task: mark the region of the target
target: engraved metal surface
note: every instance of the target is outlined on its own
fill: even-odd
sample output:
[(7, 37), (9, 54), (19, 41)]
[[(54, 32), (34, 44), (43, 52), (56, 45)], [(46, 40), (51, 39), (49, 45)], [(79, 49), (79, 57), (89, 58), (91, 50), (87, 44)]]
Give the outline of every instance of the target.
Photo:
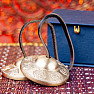
[(18, 60), (17, 61), (15, 64), (14, 66), (14, 64), (10, 64), (2, 68), (2, 72), (3, 76), (6, 76), (4, 77), (9, 78), (15, 80), (27, 80), (27, 79), (23, 74), (20, 69), (20, 65), (23, 58), (21, 58)]
[(65, 65), (51, 57), (52, 58), (47, 58), (46, 55), (43, 55), (39, 56), (35, 55), (33, 56), (28, 56), (23, 59), (21, 65), (21, 69), (24, 75), (29, 79), (35, 82), (43, 85), (52, 86), (57, 86), (63, 84), (68, 80), (69, 76), (69, 71), (65, 66)]

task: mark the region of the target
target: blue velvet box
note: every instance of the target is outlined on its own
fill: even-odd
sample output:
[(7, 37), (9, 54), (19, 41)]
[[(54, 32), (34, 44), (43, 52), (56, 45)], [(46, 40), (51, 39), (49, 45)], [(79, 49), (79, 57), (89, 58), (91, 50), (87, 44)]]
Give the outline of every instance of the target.
[[(67, 25), (70, 36), (71, 37), (74, 48), (75, 56), (75, 60), (74, 65), (77, 66), (85, 66), (94, 67), (94, 12), (92, 11), (87, 11), (71, 10), (61, 9), (57, 9), (52, 13), (56, 13), (60, 15), (63, 19)], [(57, 19), (53, 18), (49, 18), (48, 21), (54, 25), (55, 31), (57, 42), (58, 53), (59, 59), (61, 62), (66, 64), (67, 65), (69, 64), (70, 60), (70, 52), (66, 38), (61, 26)], [(47, 45), (51, 56), (54, 57), (54, 53), (53, 49), (52, 38), (49, 26), (48, 28)], [(75, 30), (74, 31), (75, 27), (77, 31), (79, 27), (80, 31), (78, 34), (74, 32)]]

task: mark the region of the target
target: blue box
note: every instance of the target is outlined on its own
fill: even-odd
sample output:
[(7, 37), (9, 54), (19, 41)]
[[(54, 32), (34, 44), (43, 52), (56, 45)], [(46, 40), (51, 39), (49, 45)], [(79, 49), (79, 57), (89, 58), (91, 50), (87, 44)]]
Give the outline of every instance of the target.
[[(92, 11), (87, 11), (71, 10), (61, 9), (57, 9), (52, 13), (56, 13), (60, 15), (63, 19), (67, 25), (70, 36), (72, 40), (73, 46), (74, 46), (75, 58), (74, 65), (77, 66), (85, 66), (94, 67), (94, 12)], [(54, 25), (55, 31), (57, 42), (58, 53), (59, 59), (61, 62), (67, 64), (65, 65), (69, 65), (70, 59), (70, 52), (66, 38), (61, 26), (57, 19), (53, 18), (49, 18), (48, 21)], [(51, 56), (54, 57), (54, 53), (53, 49), (52, 38), (49, 26), (48, 28), (47, 45)], [(77, 29), (79, 32), (78, 28), (80, 29), (80, 33), (77, 34)]]

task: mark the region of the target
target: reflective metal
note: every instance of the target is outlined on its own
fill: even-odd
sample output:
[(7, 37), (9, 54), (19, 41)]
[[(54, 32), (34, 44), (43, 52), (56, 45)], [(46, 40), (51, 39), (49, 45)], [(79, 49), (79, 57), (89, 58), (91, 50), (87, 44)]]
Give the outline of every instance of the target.
[(43, 85), (52, 86), (56, 86), (64, 84), (68, 79), (69, 77), (69, 70), (65, 67), (66, 66), (57, 60), (51, 57), (52, 58), (47, 58), (46, 55), (43, 55), (39, 56), (35, 55), (33, 56), (28, 56), (23, 59), (21, 65), (21, 69), (24, 75), (29, 79), (35, 82)]
[(23, 58), (21, 58), (18, 60), (17, 61), (15, 64), (11, 64), (6, 66), (1, 69), (2, 73), (3, 76), (7, 78), (9, 78), (15, 80), (27, 80), (27, 79), (23, 74), (20, 69), (20, 65)]

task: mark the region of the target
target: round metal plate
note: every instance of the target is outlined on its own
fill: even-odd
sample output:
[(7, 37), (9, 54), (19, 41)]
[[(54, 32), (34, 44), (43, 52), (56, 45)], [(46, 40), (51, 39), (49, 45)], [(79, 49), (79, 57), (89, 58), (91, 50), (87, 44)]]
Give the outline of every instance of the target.
[(14, 66), (14, 64), (11, 64), (4, 67), (1, 69), (2, 73), (3, 76), (7, 78), (9, 78), (15, 80), (27, 80), (27, 79), (23, 74), (20, 69), (20, 65), (23, 58), (21, 58), (18, 60), (17, 61)]
[(52, 58), (48, 58), (44, 55), (38, 56), (34, 55), (36, 56), (28, 56), (23, 59), (21, 65), (21, 70), (26, 77), (31, 80), (35, 82), (43, 85), (52, 86), (56, 86), (64, 84), (68, 79), (69, 77), (69, 71), (65, 66), (65, 65), (51, 57)]

